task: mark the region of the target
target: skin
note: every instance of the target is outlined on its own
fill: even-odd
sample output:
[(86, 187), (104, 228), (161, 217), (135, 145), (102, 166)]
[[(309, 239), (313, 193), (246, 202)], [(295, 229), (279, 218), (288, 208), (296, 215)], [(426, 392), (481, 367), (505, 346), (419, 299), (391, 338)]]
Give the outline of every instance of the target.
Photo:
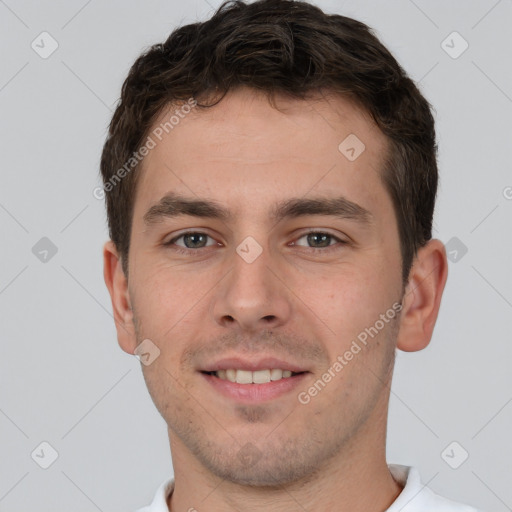
[[(176, 488), (167, 503), (172, 511), (285, 510), (385, 511), (403, 489), (389, 473), (385, 456), (387, 413), (395, 350), (418, 351), (429, 345), (447, 276), (447, 261), (443, 243), (433, 239), (417, 253), (405, 291), (401, 281), (401, 258), (397, 223), (390, 197), (382, 184), (380, 165), (387, 146), (386, 138), (366, 114), (345, 98), (322, 96), (311, 102), (278, 98), (279, 110), (274, 109), (263, 95), (248, 89), (238, 89), (210, 110), (190, 112), (145, 158), (135, 198), (129, 258), (129, 280), (123, 274), (119, 256), (111, 240), (104, 245), (104, 277), (112, 299), (119, 344), (129, 355), (147, 337), (161, 350), (152, 364), (142, 367), (149, 392), (168, 425)], [(300, 364), (310, 372), (298, 389), (262, 404), (241, 405), (215, 391), (198, 371), (206, 362), (240, 354), (247, 358), (269, 355)], [(311, 215), (272, 222), (267, 218), (273, 203), (292, 198), (316, 197), (329, 198), (342, 195), (373, 213), (372, 226), (331, 216)], [(189, 216), (167, 218), (148, 228), (143, 222), (144, 213), (168, 192), (217, 201), (233, 214), (227, 221)], [(306, 406), (298, 402), (297, 393), (308, 389), (350, 346), (353, 340), (397, 302), (404, 307)], [(351, 163), (337, 147), (352, 132), (367, 146), (362, 154)], [(234, 250), (249, 235), (263, 248), (260, 256), (249, 264)], [(163, 246), (187, 230), (208, 234), (207, 242), (180, 238), (171, 246)], [(306, 236), (309, 229), (331, 235), (326, 244)], [(179, 254), (175, 248), (185, 249), (188, 241), (189, 254)], [(240, 456), (240, 451), (251, 454), (252, 462)], [(170, 115), (164, 112), (155, 125)]]

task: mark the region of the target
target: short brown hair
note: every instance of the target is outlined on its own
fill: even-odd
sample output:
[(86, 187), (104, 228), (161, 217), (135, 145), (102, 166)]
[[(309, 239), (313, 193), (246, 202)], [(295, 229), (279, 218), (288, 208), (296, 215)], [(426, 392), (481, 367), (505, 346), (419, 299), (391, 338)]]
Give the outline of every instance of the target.
[(110, 236), (121, 256), (124, 273), (128, 277), (128, 257), (138, 165), (134, 165), (134, 172), (124, 172), (122, 180), (112, 181), (143, 143), (156, 118), (170, 105), (214, 97), (215, 101), (196, 104), (200, 109), (216, 105), (231, 90), (243, 85), (264, 92), (271, 98), (277, 93), (300, 100), (324, 90), (347, 97), (371, 115), (389, 142), (387, 154), (383, 156), (382, 180), (393, 202), (401, 245), (403, 286), (407, 283), (409, 272), (418, 248), (430, 240), (438, 177), (436, 157), (437, 151), (434, 123), (430, 105), (396, 60), (364, 23), (339, 15), (329, 15), (307, 2), (292, 0), (261, 0), (248, 4), (240, 0), (231, 0), (223, 3), (209, 20), (180, 27), (174, 30), (163, 44), (155, 44), (136, 59), (122, 87), (121, 98), (111, 121), (101, 160), (101, 173), (103, 179)]

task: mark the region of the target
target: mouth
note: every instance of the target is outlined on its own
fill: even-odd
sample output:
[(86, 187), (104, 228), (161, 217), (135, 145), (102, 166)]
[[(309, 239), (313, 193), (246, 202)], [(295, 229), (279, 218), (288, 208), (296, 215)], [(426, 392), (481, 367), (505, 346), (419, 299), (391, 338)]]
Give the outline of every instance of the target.
[(203, 371), (202, 373), (212, 376), (214, 376), (221, 380), (228, 381), (232, 383), (245, 384), (264, 384), (290, 378), (307, 372), (304, 371), (300, 372), (295, 372), (288, 370), (273, 368), (253, 371), (238, 369), (223, 369), (215, 371)]
[(242, 404), (253, 404), (273, 400), (290, 394), (311, 372), (296, 365), (272, 358), (267, 358), (256, 363), (236, 358), (232, 359), (225, 359), (204, 369), (200, 370), (200, 374), (209, 386), (216, 394)]

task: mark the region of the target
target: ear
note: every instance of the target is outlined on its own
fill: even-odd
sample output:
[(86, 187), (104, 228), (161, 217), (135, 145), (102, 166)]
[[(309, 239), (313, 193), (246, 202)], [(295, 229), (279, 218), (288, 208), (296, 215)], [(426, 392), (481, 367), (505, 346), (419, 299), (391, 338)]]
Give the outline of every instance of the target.
[(129, 354), (133, 354), (137, 345), (136, 340), (136, 335), (133, 320), (133, 314), (129, 294), (127, 280), (122, 268), (122, 261), (113, 242), (110, 240), (103, 246), (104, 272), (104, 277), (105, 283), (109, 291), (112, 303), (113, 313), (117, 334), (118, 342), (121, 348)]
[(419, 249), (409, 274), (409, 280), (404, 295), (400, 326), (397, 342), (397, 348), (406, 351), (418, 351), (424, 349), (430, 342), (440, 306), (442, 294), (447, 280), (448, 266), (445, 247), (440, 240), (434, 239), (429, 241), (426, 245)]

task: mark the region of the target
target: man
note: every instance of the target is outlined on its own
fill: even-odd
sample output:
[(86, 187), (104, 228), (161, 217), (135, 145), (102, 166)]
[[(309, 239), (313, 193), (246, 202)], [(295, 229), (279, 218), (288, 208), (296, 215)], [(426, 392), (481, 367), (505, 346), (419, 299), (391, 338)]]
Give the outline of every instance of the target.
[(164, 43), (153, 46), (135, 62), (123, 86), (121, 100), (112, 120), (101, 163), (111, 240), (104, 245), (104, 277), (111, 296), (119, 343), (124, 351), (139, 356), (149, 392), (168, 426), (174, 478), (163, 483), (147, 511), (325, 511), (475, 511), (470, 507), (444, 499), (423, 486), (415, 468), (386, 463), (385, 452), (388, 403), (396, 349), (415, 352), (426, 347), (431, 338), (447, 276), (447, 260), (443, 244), (431, 235), (437, 180), (435, 128), (429, 105), (395, 60), (364, 24), (342, 16), (329, 16), (310, 4), (286, 0), (264, 0), (248, 4), (228, 1), (208, 21), (176, 29)]

